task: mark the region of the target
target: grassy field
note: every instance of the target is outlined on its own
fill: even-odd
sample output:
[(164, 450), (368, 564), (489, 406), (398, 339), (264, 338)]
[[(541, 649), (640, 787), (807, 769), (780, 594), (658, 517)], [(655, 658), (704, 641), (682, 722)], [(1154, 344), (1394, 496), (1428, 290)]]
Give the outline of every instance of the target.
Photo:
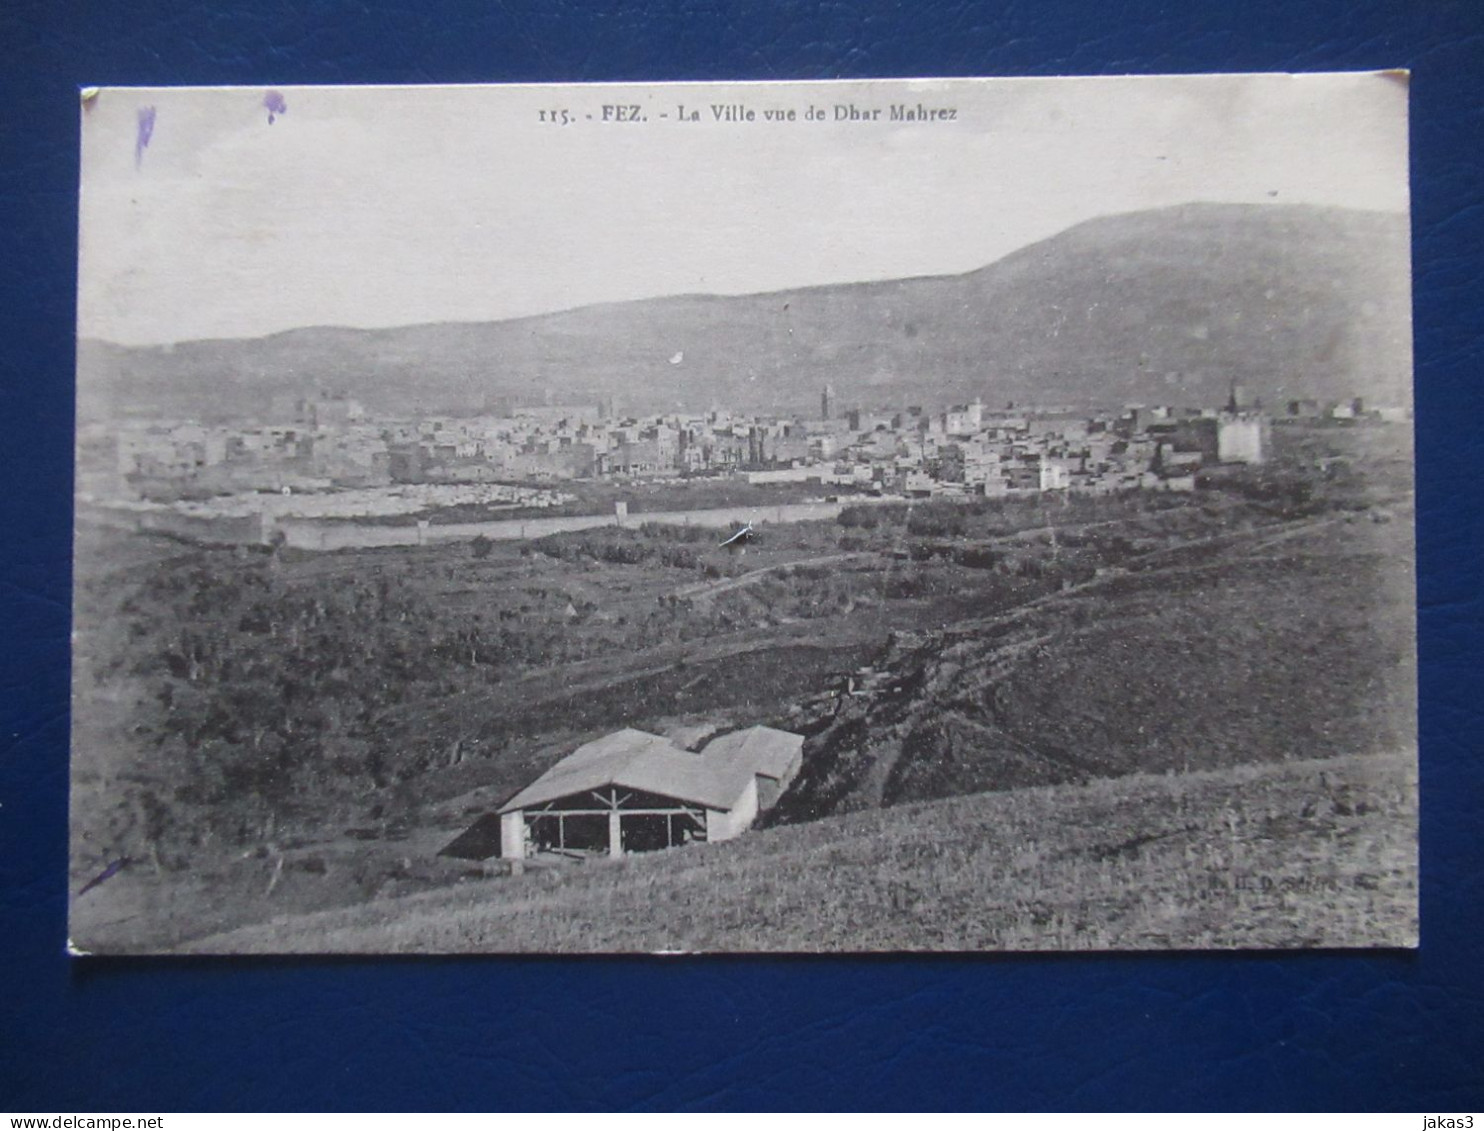
[(184, 949), (194, 952), (534, 952), (1034, 950), (1407, 946), (1416, 944), (1415, 758), (1410, 754), (1310, 761), (1174, 775), (1138, 774), (1086, 784), (978, 795), (862, 813), (758, 832), (737, 841), (497, 878), (471, 879), (445, 890), (272, 922), (198, 940)]

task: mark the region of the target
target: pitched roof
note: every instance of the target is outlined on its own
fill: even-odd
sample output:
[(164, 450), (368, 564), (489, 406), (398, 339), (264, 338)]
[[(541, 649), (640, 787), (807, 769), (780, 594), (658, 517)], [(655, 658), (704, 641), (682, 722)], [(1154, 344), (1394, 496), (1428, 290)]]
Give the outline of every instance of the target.
[(715, 809), (731, 809), (754, 773), (747, 765), (707, 759), (683, 750), (664, 738), (627, 727), (579, 747), (500, 807), (501, 814), (549, 802), (569, 795), (611, 786), (640, 790)]
[(701, 752), (701, 758), (710, 763), (728, 765), (776, 779), (784, 777), (798, 759), (804, 740), (804, 736), (764, 726), (756, 726), (717, 737), (709, 742)]

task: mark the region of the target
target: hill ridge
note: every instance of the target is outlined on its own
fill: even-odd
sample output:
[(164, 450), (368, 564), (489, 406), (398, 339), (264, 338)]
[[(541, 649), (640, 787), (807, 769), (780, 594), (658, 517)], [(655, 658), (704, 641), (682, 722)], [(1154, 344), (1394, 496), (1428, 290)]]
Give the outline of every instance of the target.
[(1089, 219), (968, 272), (820, 284), (735, 295), (699, 292), (599, 303), (490, 322), (451, 321), (376, 328), (305, 326), (251, 339), (205, 339), (164, 346), (125, 347), (94, 339), (79, 340), (80, 408), (90, 417), (153, 408), (165, 414), (247, 416), (262, 412), (274, 393), (341, 387), (379, 411), (476, 410), (493, 398), (540, 401), (617, 395), (635, 410), (702, 409), (718, 404), (745, 410), (809, 409), (823, 384), (835, 384), (840, 405), (945, 402), (983, 394), (989, 402), (1035, 399), (1081, 404), (1152, 400), (1208, 402), (1234, 380), (1270, 394), (1410, 400), (1410, 289), (1405, 274), (1408, 231), (1405, 215), (1308, 205), (1191, 203)]

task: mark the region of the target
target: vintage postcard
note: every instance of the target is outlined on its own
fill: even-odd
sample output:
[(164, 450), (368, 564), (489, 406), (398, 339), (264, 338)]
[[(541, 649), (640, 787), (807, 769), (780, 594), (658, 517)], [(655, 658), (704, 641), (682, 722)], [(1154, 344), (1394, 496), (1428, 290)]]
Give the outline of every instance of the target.
[(79, 953), (803, 952), (1408, 947), (1417, 944), (1417, 771), (1407, 75), (1357, 74), (633, 85), (92, 89), (82, 92), (70, 933)]

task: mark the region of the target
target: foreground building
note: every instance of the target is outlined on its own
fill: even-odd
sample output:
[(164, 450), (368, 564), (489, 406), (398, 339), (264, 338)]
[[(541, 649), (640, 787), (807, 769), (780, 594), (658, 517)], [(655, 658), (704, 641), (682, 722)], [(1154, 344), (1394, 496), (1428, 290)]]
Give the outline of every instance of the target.
[(663, 737), (627, 727), (579, 747), (499, 808), (501, 857), (517, 859), (542, 851), (613, 855), (662, 849), (695, 841), (726, 841), (747, 830), (759, 813), (773, 806), (800, 769), (803, 736), (760, 726), (714, 738), (699, 752), (686, 751)]

